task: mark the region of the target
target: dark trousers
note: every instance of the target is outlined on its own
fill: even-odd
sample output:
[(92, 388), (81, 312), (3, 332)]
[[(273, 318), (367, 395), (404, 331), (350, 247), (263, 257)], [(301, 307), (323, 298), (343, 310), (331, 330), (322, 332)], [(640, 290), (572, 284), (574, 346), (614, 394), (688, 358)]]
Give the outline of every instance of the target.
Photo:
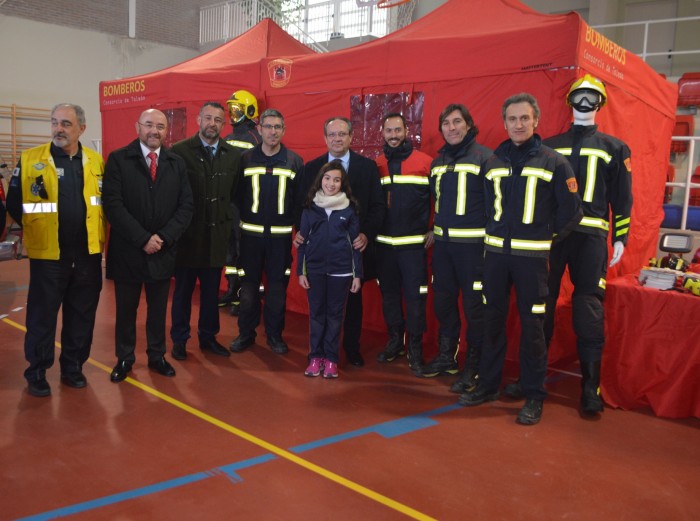
[(26, 325), (27, 331), (24, 345), (25, 357), (29, 364), (23, 376), (29, 381), (35, 381), (45, 377), (45, 371), (53, 365), (55, 354), (55, 345), (58, 311), (62, 307), (61, 351), (59, 362), (62, 373), (79, 372), (89, 357), (99, 297), (102, 286), (101, 254), (96, 254), (61, 260), (46, 260), (30, 259), (30, 278), (27, 302)]
[(517, 304), (521, 323), (520, 358), (520, 380), (524, 395), (528, 398), (543, 400), (547, 395), (544, 386), (544, 379), (546, 374), (547, 352), (544, 336), (543, 327), (547, 289), (548, 263), (547, 258), (520, 256), (490, 252), (486, 252), (484, 267), (484, 294), (486, 299), (484, 327), (484, 342), (479, 371), (480, 385), (489, 392), (495, 392), (500, 386), (504, 361), (507, 348), (506, 323), (509, 307), (511, 286), (515, 287)]
[(362, 288), (356, 293), (349, 293), (347, 297), (344, 322), (343, 327), (343, 348), (346, 354), (360, 354), (360, 339), (362, 327), (363, 315), (363, 311)]
[[(407, 330), (409, 334), (419, 335), (424, 334), (426, 327), (427, 269), (425, 249), (398, 249), (377, 245), (377, 262), (380, 288), (382, 295), (382, 305), (385, 322), (389, 330)], [(406, 317), (404, 318), (402, 299), (402, 294), (406, 304)]]
[(562, 241), (554, 244), (550, 254), (549, 295), (547, 299), (547, 309), (544, 326), (546, 342), (548, 346), (554, 331), (556, 304), (560, 291), (561, 280), (568, 264), (570, 278), (574, 286), (572, 301), (573, 326), (577, 337), (577, 349), (580, 362), (600, 362), (605, 341), (604, 324), (604, 311), (603, 300), (605, 292), (605, 280), (607, 272), (608, 251), (606, 237), (577, 232), (573, 232)]
[(239, 275), (241, 284), (240, 307), (238, 320), (239, 332), (243, 337), (254, 337), (261, 318), (260, 284), (264, 272), (266, 279), (266, 285), (264, 297), (264, 321), (267, 337), (281, 338), (285, 322), (286, 293), (289, 280), (291, 261), (291, 234), (280, 237), (261, 237), (242, 234), (239, 258)]
[(184, 344), (190, 337), (190, 323), (192, 307), (192, 296), (198, 279), (200, 284), (200, 304), (198, 324), (198, 336), (200, 340), (212, 340), (218, 333), (220, 329), (218, 302), (218, 292), (222, 268), (218, 267), (210, 268), (198, 268), (178, 267), (175, 271), (175, 287), (172, 300), (171, 309), (172, 324), (170, 332), (173, 342)]
[(164, 356), (166, 352), (165, 337), (165, 324), (170, 283), (170, 279), (140, 283), (115, 281), (116, 313), (115, 336), (117, 358), (131, 363), (135, 362), (136, 328), (136, 319), (142, 287), (145, 288), (147, 308), (146, 329), (147, 346), (146, 350), (149, 361), (154, 361)]
[(352, 276), (335, 277), (323, 274), (307, 274), (310, 288), (307, 292), (309, 307), (310, 334), (309, 332), (310, 347), (309, 360), (313, 358), (323, 358), (335, 363), (339, 362), (339, 349), (340, 335), (343, 323), (344, 309), (352, 280)]
[(465, 243), (436, 240), (434, 245), (432, 261), (433, 285), (433, 299), (434, 311), (439, 324), (439, 334), (449, 338), (460, 338), (461, 325), (458, 300), (461, 291), (464, 316), (467, 323), (466, 337), (468, 346), (480, 350), (483, 344), (483, 331), (484, 309), (482, 292), (484, 253), (483, 243)]

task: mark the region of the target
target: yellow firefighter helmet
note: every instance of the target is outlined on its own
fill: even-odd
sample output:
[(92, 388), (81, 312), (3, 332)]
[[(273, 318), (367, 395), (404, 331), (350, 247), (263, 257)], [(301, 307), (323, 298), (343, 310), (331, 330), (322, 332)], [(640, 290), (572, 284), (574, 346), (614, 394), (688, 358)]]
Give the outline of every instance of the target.
[(258, 103), (256, 98), (253, 94), (246, 90), (238, 90), (233, 93), (227, 101), (227, 104), (231, 121), (238, 124), (244, 118), (253, 119), (258, 116)]

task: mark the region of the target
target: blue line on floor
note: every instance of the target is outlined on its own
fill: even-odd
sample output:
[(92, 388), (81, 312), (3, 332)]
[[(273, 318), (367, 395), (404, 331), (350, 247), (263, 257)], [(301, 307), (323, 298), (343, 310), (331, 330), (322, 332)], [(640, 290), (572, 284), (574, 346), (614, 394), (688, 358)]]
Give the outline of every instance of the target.
[[(278, 459), (273, 453), (264, 455), (221, 466), (214, 469), (185, 476), (124, 492), (22, 518), (16, 521), (45, 521), (83, 512), (171, 489), (214, 477), (225, 475), (233, 484), (243, 481), (237, 471)], [(462, 408), (457, 405), (450, 405), (437, 409), (364, 428), (290, 448), (290, 452), (299, 453), (340, 442), (370, 433), (375, 433), (387, 438), (393, 438), (417, 430), (433, 426), (439, 423), (430, 417)]]

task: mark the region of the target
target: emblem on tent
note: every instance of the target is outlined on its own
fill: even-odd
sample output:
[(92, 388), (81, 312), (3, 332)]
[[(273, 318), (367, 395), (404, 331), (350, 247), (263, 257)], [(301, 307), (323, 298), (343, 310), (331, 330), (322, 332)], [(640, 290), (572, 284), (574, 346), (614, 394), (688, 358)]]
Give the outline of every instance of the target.
[(276, 59), (269, 62), (267, 66), (271, 86), (275, 88), (280, 88), (286, 86), (289, 82), (291, 78), (291, 74), (292, 60), (284, 59)]

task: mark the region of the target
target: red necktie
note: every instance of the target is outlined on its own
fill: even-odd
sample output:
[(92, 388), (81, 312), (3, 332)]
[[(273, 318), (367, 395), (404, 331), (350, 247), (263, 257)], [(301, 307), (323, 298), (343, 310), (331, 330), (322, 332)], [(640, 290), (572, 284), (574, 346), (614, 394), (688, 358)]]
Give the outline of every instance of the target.
[(151, 160), (150, 165), (150, 174), (153, 182), (155, 182), (156, 177), (157, 163), (157, 154), (154, 152), (150, 152), (147, 157)]

